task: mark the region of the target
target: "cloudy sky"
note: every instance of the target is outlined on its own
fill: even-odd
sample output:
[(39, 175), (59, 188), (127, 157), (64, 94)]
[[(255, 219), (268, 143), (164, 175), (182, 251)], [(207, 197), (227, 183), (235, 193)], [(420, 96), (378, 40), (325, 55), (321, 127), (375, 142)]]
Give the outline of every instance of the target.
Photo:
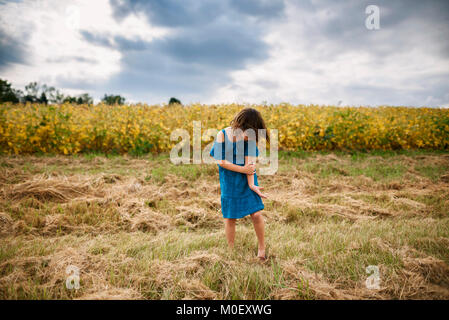
[[(67, 94), (89, 93), (97, 99), (108, 93), (122, 94), (131, 102), (163, 103), (173, 96), (185, 103), (195, 102), (212, 103), (248, 102), (361, 105), (449, 106), (449, 1), (377, 0), (284, 0), (96, 0), (0, 1), (0, 78), (9, 80), (14, 87), (21, 88), (33, 80), (57, 87)], [(380, 30), (369, 30), (365, 23), (368, 15), (365, 10), (371, 4), (380, 8)]]

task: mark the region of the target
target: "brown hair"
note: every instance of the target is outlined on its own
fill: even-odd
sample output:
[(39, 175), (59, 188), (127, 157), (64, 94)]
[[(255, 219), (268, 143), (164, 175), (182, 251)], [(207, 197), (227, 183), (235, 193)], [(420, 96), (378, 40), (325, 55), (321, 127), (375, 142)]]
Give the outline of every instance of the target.
[[(232, 129), (240, 129), (245, 132), (248, 129), (254, 129), (256, 136), (256, 141), (258, 142), (259, 137), (258, 133), (258, 129), (263, 129), (267, 130), (265, 123), (259, 111), (255, 109), (251, 108), (244, 108), (237, 114), (231, 122)], [(269, 136), (267, 132), (266, 139), (269, 143)]]

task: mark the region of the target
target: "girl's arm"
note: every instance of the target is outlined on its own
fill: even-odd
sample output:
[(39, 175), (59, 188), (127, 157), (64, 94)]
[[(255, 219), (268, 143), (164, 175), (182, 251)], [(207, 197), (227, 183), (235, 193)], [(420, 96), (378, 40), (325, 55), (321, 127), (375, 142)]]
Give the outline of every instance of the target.
[(217, 160), (218, 164), (225, 169), (232, 171), (238, 172), (249, 176), (253, 176), (254, 175), (255, 165), (253, 164), (245, 163), (245, 165), (243, 166), (237, 165), (230, 162), (226, 160)]
[[(260, 191), (264, 188), (262, 187), (256, 186), (254, 183), (254, 173), (252, 174), (248, 174), (247, 177), (248, 184), (250, 189), (252, 190), (262, 198), (267, 198), (267, 196)], [(255, 165), (255, 157), (245, 156), (245, 165), (247, 164), (251, 164)]]
[[(232, 171), (238, 172), (243, 174), (252, 175), (254, 174), (255, 166), (254, 164), (245, 163), (245, 165), (243, 166), (237, 165), (230, 162), (226, 160), (217, 160), (218, 165), (219, 165), (225, 169)], [(217, 140), (216, 141), (220, 143), (224, 142), (224, 136), (222, 131), (220, 131), (217, 136)]]

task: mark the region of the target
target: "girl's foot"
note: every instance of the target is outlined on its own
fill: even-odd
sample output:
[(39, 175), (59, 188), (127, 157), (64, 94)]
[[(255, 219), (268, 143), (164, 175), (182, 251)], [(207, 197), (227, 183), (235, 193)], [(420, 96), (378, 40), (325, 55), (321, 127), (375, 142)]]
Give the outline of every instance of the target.
[(265, 249), (259, 249), (258, 252), (257, 256), (261, 261), (265, 261), (266, 259)]

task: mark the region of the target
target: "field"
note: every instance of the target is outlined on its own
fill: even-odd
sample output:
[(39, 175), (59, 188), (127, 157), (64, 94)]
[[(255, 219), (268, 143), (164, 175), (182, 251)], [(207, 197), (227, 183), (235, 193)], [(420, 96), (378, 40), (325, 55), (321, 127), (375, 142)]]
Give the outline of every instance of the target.
[[(0, 154), (33, 154), (37, 153), (70, 154), (93, 152), (140, 155), (150, 152), (154, 154), (169, 152), (178, 141), (170, 141), (170, 135), (176, 129), (186, 129), (192, 137), (193, 121), (201, 121), (203, 143), (211, 142), (213, 135), (207, 135), (206, 129), (220, 129), (228, 126), (233, 116), (245, 106), (236, 104), (222, 105), (205, 105), (195, 104), (188, 106), (175, 105), (163, 106), (134, 105), (112, 106), (100, 104), (96, 105), (39, 105), (35, 104), (21, 105), (13, 105), (5, 104), (0, 107)], [(343, 107), (281, 104), (279, 105), (244, 105), (256, 108), (260, 111), (269, 129), (277, 129), (279, 134), (279, 147), (283, 150), (295, 151), (302, 150), (354, 150), (449, 149), (449, 109), (429, 108), (383, 107), (376, 108), (364, 107)]]
[[(90, 154), (66, 155), (4, 155), (0, 157), (0, 182), (2, 193), (0, 200), (0, 299), (135, 299), (378, 299), (449, 299), (449, 152), (422, 150), (418, 151), (328, 152), (280, 152), (279, 172), (272, 176), (260, 176), (260, 182), (270, 197), (265, 202), (265, 210), (268, 262), (262, 263), (256, 260), (257, 243), (250, 220), (246, 218), (237, 223), (236, 247), (232, 252), (227, 249), (220, 210), (218, 171), (216, 165), (171, 165), (166, 153), (141, 156)], [(380, 289), (369, 289), (365, 286), (366, 268), (372, 264), (380, 269)], [(66, 268), (71, 265), (79, 267), (80, 289), (66, 289)]]

